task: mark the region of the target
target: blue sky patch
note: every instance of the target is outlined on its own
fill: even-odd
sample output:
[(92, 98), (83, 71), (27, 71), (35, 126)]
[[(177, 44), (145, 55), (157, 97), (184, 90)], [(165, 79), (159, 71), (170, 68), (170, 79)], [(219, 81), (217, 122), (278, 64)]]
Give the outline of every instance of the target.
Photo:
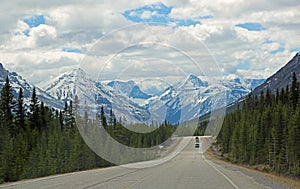
[(279, 47), (278, 49), (271, 51), (270, 50), (270, 54), (275, 54), (279, 52), (282, 52), (286, 49), (283, 47)]
[(33, 17), (23, 19), (23, 20), (30, 28), (37, 27), (42, 24), (45, 24), (45, 17), (42, 15), (34, 15), (36, 16), (31, 16)]
[(237, 68), (242, 70), (246, 70), (250, 68), (250, 62), (248, 61), (243, 61), (239, 63), (237, 67)]
[(268, 39), (269, 40), (267, 40), (263, 43), (268, 44), (269, 44), (273, 43), (273, 41)]
[[(37, 27), (42, 24), (45, 24), (45, 17), (42, 15), (34, 15), (34, 16), (27, 18), (23, 19), (24, 22), (31, 28)], [(31, 29), (27, 29), (22, 32), (25, 36), (29, 36), (30, 30)]]
[(175, 21), (178, 27), (179, 26), (187, 26), (201, 24), (199, 21), (196, 21), (188, 19), (189, 20), (175, 20)]
[(265, 26), (264, 28), (260, 23), (244, 23), (235, 25), (237, 27), (243, 28), (248, 30), (249, 31), (259, 31), (266, 30)]
[(82, 51), (80, 49), (76, 48), (63, 48), (62, 51), (67, 52), (78, 53), (82, 53)]
[(23, 31), (23, 33), (25, 36), (29, 36), (29, 34), (30, 30), (28, 29), (27, 29)]
[(296, 53), (300, 52), (300, 48), (293, 48), (289, 50), (291, 51), (289, 52), (298, 52)]
[[(128, 10), (122, 13), (123, 16), (127, 19), (136, 23), (147, 23), (151, 25), (156, 25), (158, 24), (163, 25), (167, 25), (172, 23), (176, 23), (176, 26), (188, 26), (192, 25), (201, 24), (199, 21), (195, 21), (190, 19), (185, 20), (181, 19), (173, 19), (169, 17), (169, 15), (174, 7), (169, 7), (165, 5), (162, 3), (154, 3), (156, 4), (147, 5), (136, 9)], [(205, 17), (205, 19), (211, 18), (210, 17), (210, 16)]]

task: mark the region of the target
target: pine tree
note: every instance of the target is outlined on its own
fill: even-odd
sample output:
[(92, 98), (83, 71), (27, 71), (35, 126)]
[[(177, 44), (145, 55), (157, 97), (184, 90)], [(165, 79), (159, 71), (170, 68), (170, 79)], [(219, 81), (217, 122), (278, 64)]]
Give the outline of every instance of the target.
[(111, 128), (113, 125), (114, 115), (111, 107), (109, 117), (109, 123), (108, 123)]
[(114, 128), (115, 130), (116, 126), (116, 117), (113, 112), (112, 108), (110, 109), (109, 122), (109, 126)]
[(295, 110), (297, 105), (299, 94), (299, 83), (297, 82), (297, 78), (295, 72), (293, 72), (292, 81), (290, 92), (290, 99), (292, 104), (293, 110)]
[(31, 96), (30, 110), (29, 121), (30, 127), (32, 130), (36, 128), (41, 129), (40, 127), (39, 120), (39, 104), (38, 99), (36, 94), (36, 90), (37, 89), (33, 88), (32, 97)]
[(272, 104), (272, 96), (271, 92), (269, 88), (267, 88), (265, 99), (265, 103), (267, 106), (271, 106)]
[(79, 103), (79, 99), (77, 95), (75, 95), (74, 102), (74, 110), (73, 111), (75, 116), (79, 115), (80, 112), (78, 111), (80, 110)]
[(7, 176), (7, 171), (9, 168), (9, 155), (11, 152), (11, 139), (7, 126), (5, 126), (3, 121), (1, 118), (0, 123), (0, 130), (1, 128), (0, 137), (0, 183), (7, 181), (8, 181)]
[(285, 104), (286, 102), (286, 96), (284, 88), (282, 88), (280, 94), (279, 95), (279, 99), (282, 104)]
[(100, 116), (102, 126), (106, 129), (107, 127), (107, 123), (105, 114), (104, 109), (103, 105), (102, 107), (101, 105)]
[(15, 112), (16, 116), (16, 122), (15, 120), (17, 127), (24, 129), (22, 130), (25, 130), (25, 110), (26, 112), (24, 105), (24, 99), (22, 87), (21, 89), (20, 87), (19, 94), (17, 101), (17, 104)]
[(87, 126), (88, 126), (89, 120), (89, 115), (88, 110), (89, 112), (87, 103), (85, 100), (84, 114), (84, 125)]
[(68, 119), (69, 118), (68, 114), (69, 110), (68, 112), (69, 107), (68, 109), (68, 104), (66, 100), (65, 103), (63, 111), (63, 118), (64, 116), (63, 120), (64, 118), (63, 122), (66, 126), (67, 125)]
[(289, 130), (290, 130), (289, 134), (290, 152), (290, 158), (293, 160), (292, 165), (292, 171), (294, 175), (299, 176), (300, 176), (300, 101), (299, 99), (298, 105), (292, 118), (290, 122), (290, 125)]
[(8, 128), (9, 131), (12, 136), (16, 136), (16, 129), (14, 124), (13, 123), (13, 115), (12, 111), (14, 106), (13, 99), (12, 88), (10, 84), (8, 76), (7, 75), (5, 82), (5, 83), (1, 91), (0, 105), (1, 119), (1, 126), (4, 127)]
[(238, 128), (236, 125), (236, 128), (234, 128), (231, 140), (230, 141), (230, 150), (229, 152), (230, 158), (233, 162), (237, 162), (239, 157), (238, 154), (239, 150), (238, 139), (239, 137), (238, 132), (239, 134), (238, 129)]
[(67, 124), (69, 128), (73, 128), (75, 125), (75, 116), (73, 110), (74, 110), (73, 106), (73, 102), (74, 101), (70, 100), (70, 103), (68, 111), (68, 122)]

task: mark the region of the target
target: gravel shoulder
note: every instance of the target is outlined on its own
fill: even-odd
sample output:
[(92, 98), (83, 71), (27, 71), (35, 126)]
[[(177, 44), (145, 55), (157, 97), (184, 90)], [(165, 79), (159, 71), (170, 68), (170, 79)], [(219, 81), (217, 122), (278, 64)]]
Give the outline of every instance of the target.
[(253, 169), (253, 168), (235, 164), (229, 162), (221, 159), (215, 155), (209, 150), (208, 150), (206, 154), (207, 159), (209, 159), (215, 163), (215, 164), (220, 165), (228, 170), (234, 171), (238, 171), (252, 178), (256, 182), (260, 183), (265, 186), (267, 186), (273, 189), (280, 189), (287, 188), (300, 189), (300, 181), (292, 178), (277, 175), (269, 173), (263, 172)]

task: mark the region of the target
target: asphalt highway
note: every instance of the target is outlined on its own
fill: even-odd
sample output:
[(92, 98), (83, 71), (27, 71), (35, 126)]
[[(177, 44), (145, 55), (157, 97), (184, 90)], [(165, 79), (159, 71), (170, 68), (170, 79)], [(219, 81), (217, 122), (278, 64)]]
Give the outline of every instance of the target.
[[(72, 173), (22, 181), (0, 185), (0, 188), (40, 189), (52, 188), (59, 189), (74, 189), (81, 188), (94, 189), (98, 188), (109, 189), (127, 188), (134, 189), (188, 189), (197, 188), (220, 189), (251, 188), (255, 189), (262, 188), (290, 188), (287, 186), (276, 182), (268, 178), (237, 167), (226, 163), (217, 162), (209, 159), (201, 152), (201, 143), (205, 144), (204, 138), (200, 138), (200, 148), (195, 148), (195, 139), (184, 138), (173, 153), (168, 154), (167, 158), (167, 162), (160, 164), (160, 160), (148, 162), (142, 162), (135, 164), (130, 168), (132, 166), (118, 166), (79, 172)], [(136, 168), (138, 165), (149, 168)], [(182, 151), (180, 147), (185, 147)]]

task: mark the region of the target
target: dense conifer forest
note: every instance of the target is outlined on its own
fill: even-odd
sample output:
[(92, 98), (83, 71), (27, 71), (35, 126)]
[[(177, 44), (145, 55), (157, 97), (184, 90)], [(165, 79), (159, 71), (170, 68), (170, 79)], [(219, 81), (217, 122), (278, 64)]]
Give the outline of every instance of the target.
[(263, 170), (291, 176), (300, 177), (300, 96), (299, 83), (294, 72), (291, 86), (284, 89), (277, 89), (276, 94), (271, 94), (269, 88), (264, 95), (263, 91), (259, 96), (253, 96), (249, 94), (237, 110), (226, 115), (221, 132), (217, 139), (222, 155), (227, 159), (235, 163), (251, 165), (258, 167)]
[[(14, 99), (12, 93), (12, 88), (7, 77), (4, 87), (1, 90), (0, 109), (0, 183), (20, 180), (22, 179), (40, 177), (55, 174), (71, 172), (95, 168), (111, 166), (114, 165), (97, 156), (86, 144), (82, 138), (77, 128), (75, 119), (79, 119), (86, 120), (91, 119), (86, 112), (82, 119), (78, 114), (79, 104), (79, 99), (76, 97), (73, 102), (65, 103), (65, 108), (61, 111), (52, 109), (46, 106), (37, 98), (35, 89), (33, 90), (29, 108), (25, 106), (22, 89), (20, 89), (18, 98)], [(111, 136), (126, 145), (134, 147), (143, 148), (154, 146), (168, 139), (177, 128), (166, 122), (159, 126), (155, 131), (148, 134), (141, 134), (133, 132), (123, 127), (111, 110), (109, 114), (105, 114), (102, 106), (99, 117), (103, 126)]]

